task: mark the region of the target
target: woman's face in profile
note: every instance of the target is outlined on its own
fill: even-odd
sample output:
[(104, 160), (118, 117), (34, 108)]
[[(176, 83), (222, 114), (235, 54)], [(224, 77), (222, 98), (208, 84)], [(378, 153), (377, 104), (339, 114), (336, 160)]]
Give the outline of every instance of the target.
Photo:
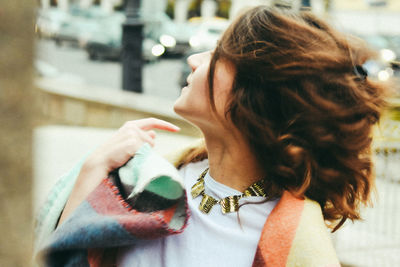
[[(191, 74), (187, 78), (188, 85), (182, 89), (180, 97), (176, 101), (174, 105), (175, 112), (196, 125), (201, 129), (205, 127), (209, 128), (218, 124), (218, 120), (212, 110), (210, 101), (208, 81), (208, 74), (213, 51), (208, 51), (201, 53), (195, 54), (188, 57), (187, 61), (192, 70)], [(215, 66), (213, 91), (217, 113), (221, 118), (224, 118), (225, 107), (231, 90), (235, 73), (233, 66), (225, 61), (218, 60)]]

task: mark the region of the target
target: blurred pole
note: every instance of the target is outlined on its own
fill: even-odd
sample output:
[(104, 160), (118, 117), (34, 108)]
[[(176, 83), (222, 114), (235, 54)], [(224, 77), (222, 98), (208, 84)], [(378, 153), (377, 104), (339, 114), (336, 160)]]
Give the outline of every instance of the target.
[(40, 0), (41, 8), (41, 9), (45, 10), (49, 8), (50, 8), (50, 0)]
[[(91, 7), (92, 6), (94, 1), (92, 0), (80, 0), (79, 5), (79, 7), (83, 9), (87, 9)], [(103, 2), (105, 0), (101, 1)]]
[(114, 9), (115, 1), (111, 0), (102, 0), (100, 3), (101, 8), (106, 14), (110, 14), (112, 13)]
[[(141, 16), (142, 18), (146, 18), (150, 13), (150, 16), (153, 16), (157, 14), (166, 13), (167, 6), (168, 2), (168, 0), (142, 0), (140, 4)], [(114, 1), (116, 0), (112, 0)]]
[(325, 10), (326, 13), (330, 13), (332, 9), (332, 0), (324, 0)]
[(175, 22), (179, 23), (183, 23), (187, 21), (188, 14), (188, 10), (190, 2), (187, 0), (176, 0), (175, 3), (174, 14), (174, 18)]
[(69, 1), (67, 0), (58, 0), (57, 3), (59, 9), (63, 11), (68, 12), (69, 6)]
[(212, 18), (215, 16), (217, 9), (217, 4), (215, 1), (211, 0), (203, 0), (203, 1), (201, 5), (201, 16), (203, 19)]
[(143, 36), (142, 34), (143, 24), (140, 19), (140, 0), (127, 0), (126, 5), (126, 20), (123, 25), (122, 48), (122, 53), (123, 81), (122, 86), (124, 90), (142, 93), (142, 46)]

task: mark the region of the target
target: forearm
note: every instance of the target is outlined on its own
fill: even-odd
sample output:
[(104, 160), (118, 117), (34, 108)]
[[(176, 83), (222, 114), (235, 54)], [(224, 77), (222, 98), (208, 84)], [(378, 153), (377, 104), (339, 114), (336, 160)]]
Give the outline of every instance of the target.
[(97, 168), (86, 163), (83, 165), (75, 184), (70, 196), (61, 215), (58, 225), (60, 225), (87, 197), (101, 182), (105, 178), (107, 177), (108, 173), (107, 169), (101, 168)]

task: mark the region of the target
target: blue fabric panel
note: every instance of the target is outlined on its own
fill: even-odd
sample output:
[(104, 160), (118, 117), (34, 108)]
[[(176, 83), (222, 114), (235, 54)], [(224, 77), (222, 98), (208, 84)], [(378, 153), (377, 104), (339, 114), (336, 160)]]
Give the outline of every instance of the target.
[[(43, 257), (46, 258), (48, 263), (53, 263), (47, 266), (61, 266), (55, 263), (65, 258), (73, 259), (76, 256), (82, 260), (83, 254), (86, 258), (88, 248), (96, 248), (121, 246), (135, 244), (137, 239), (129, 233), (114, 219), (108, 216), (99, 215), (86, 200), (70, 215), (72, 216), (57, 228), (42, 250)], [(70, 253), (76, 253), (72, 258)], [(78, 265), (69, 265), (73, 267)]]

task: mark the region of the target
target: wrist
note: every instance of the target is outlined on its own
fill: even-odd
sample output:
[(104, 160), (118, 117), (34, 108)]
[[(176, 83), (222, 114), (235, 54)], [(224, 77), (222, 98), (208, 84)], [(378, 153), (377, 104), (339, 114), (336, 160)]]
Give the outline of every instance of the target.
[(82, 167), (82, 171), (86, 173), (90, 173), (94, 172), (101, 173), (101, 172), (107, 174), (111, 171), (108, 167), (108, 164), (106, 164), (105, 160), (98, 157), (95, 156), (97, 155), (91, 155), (84, 163)]
[(88, 186), (91, 187), (95, 185), (98, 185), (103, 179), (107, 177), (109, 172), (105, 164), (96, 163), (96, 162), (90, 160), (85, 162), (82, 167), (80, 173), (78, 177), (77, 183), (78, 187), (82, 187), (83, 186), (84, 188)]

